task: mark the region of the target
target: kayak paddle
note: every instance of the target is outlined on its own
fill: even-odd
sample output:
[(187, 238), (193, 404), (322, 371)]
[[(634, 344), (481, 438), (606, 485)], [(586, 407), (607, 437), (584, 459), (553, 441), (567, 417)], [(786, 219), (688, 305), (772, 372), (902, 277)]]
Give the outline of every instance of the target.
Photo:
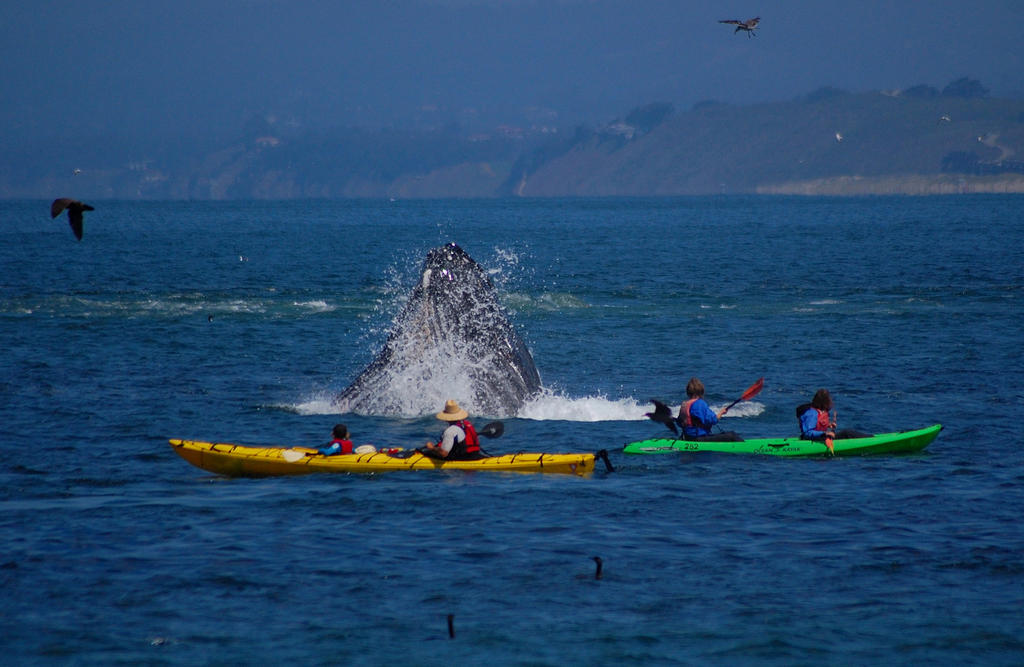
[(489, 438), (498, 438), (504, 433), (504, 424), (500, 421), (496, 421), (487, 424), (478, 431), (478, 435), (479, 435)]
[(299, 451), (295, 449), (284, 449), (281, 455), (286, 462), (293, 463), (298, 461), (307, 456), (308, 456), (318, 453), (315, 451)]
[[(484, 425), (478, 432), (478, 434), (488, 438), (498, 438), (504, 433), (504, 424), (500, 421), (496, 421)], [(481, 447), (480, 450), (484, 455), (490, 457), (492, 455)]]
[[(483, 436), (491, 439), (500, 437), (504, 431), (504, 424), (500, 420), (486, 424), (477, 431), (478, 436)], [(429, 448), (423, 447), (414, 450), (424, 455), (437, 458)], [(493, 456), (481, 447), (480, 450), (485, 456), (489, 457)]]
[(749, 400), (758, 394), (763, 388), (764, 382), (764, 378), (762, 377), (753, 384), (743, 393), (739, 399), (737, 399), (728, 405), (720, 414), (723, 414), (734, 406), (739, 402)]
[[(825, 437), (824, 442), (828, 450), (830, 455), (835, 456), (833, 438)], [(830, 416), (830, 425), (834, 433), (836, 426), (836, 413), (834, 409)]]

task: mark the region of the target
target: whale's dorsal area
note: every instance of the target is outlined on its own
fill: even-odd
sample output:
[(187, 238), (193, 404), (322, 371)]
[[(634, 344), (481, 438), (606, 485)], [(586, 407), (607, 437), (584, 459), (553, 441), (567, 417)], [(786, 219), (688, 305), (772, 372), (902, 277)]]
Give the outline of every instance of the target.
[(540, 377), (529, 350), (516, 331), (498, 300), (494, 286), (484, 270), (460, 247), (452, 243), (428, 251), (419, 280), (396, 319), (381, 352), (335, 400), (340, 411), (363, 414), (412, 416), (435, 413), (448, 398), (454, 398), (473, 415), (505, 417), (514, 416), (525, 401), (541, 389)]

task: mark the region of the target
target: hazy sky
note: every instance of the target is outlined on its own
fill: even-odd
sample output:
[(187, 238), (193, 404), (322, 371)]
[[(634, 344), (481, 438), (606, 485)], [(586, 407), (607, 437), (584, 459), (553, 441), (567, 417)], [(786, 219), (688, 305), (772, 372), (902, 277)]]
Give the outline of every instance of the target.
[[(740, 103), (789, 99), (827, 84), (851, 91), (898, 88), (924, 83), (940, 88), (963, 75), (980, 80), (996, 96), (1024, 95), (1024, 0), (862, 0), (858, 2), (777, 0), (705, 3), (680, 0), (178, 0), (34, 0), (5, 2), (0, 14), (0, 122), (8, 139), (78, 132), (176, 136), (185, 133), (236, 132), (252, 114), (271, 114), (295, 127), (382, 124), (410, 125), (452, 118), (469, 125), (474, 118), (567, 124), (607, 121), (641, 104), (665, 100), (682, 109), (707, 98)], [(762, 19), (757, 38), (748, 38), (716, 20), (757, 16)]]

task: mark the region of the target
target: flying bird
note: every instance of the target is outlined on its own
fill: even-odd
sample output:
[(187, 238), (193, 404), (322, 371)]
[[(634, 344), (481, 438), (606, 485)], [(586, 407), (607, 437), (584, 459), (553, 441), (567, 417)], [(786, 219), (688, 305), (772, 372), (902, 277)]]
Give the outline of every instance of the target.
[(756, 36), (755, 30), (760, 20), (760, 17), (755, 17), (745, 21), (735, 20), (719, 20), (720, 23), (735, 25), (736, 27), (734, 34), (740, 31), (746, 31), (749, 39), (750, 36)]
[(663, 403), (655, 399), (648, 399), (655, 404), (655, 411), (644, 414), (653, 421), (662, 423), (677, 436), (678, 434), (678, 429), (675, 421), (672, 416), (670, 408)]
[(83, 212), (96, 210), (91, 206), (83, 203), (79, 201), (68, 198), (59, 198), (54, 200), (51, 206), (51, 217), (55, 218), (66, 208), (68, 211), (68, 219), (72, 230), (78, 240), (81, 240), (83, 235)]

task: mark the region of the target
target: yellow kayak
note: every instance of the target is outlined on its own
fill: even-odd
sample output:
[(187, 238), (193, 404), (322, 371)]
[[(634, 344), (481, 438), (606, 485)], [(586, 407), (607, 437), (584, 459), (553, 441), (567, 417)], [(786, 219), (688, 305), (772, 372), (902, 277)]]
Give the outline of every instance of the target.
[(473, 460), (448, 461), (425, 456), (416, 451), (389, 450), (385, 452), (324, 456), (309, 448), (251, 447), (233, 444), (171, 439), (170, 444), (183, 459), (206, 471), (229, 476), (270, 476), (304, 474), (324, 472), (359, 473), (374, 473), (398, 470), (469, 470), (515, 472), (535, 472), (585, 475), (593, 472), (596, 456), (607, 458), (605, 452), (572, 454), (518, 453)]

